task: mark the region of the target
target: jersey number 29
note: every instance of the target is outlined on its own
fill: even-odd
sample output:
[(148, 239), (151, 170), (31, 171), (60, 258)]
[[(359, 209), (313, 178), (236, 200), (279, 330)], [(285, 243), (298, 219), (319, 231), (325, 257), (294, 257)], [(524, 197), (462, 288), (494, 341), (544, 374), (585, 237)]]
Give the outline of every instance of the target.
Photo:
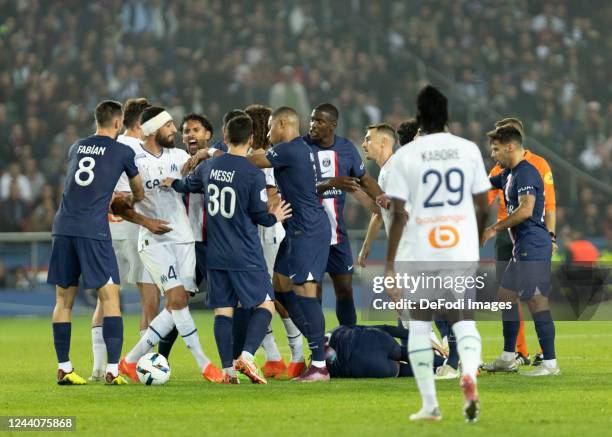
[(223, 217), (229, 219), (233, 217), (235, 211), (236, 197), (234, 189), (230, 186), (226, 186), (221, 189), (217, 186), (213, 184), (208, 184), (208, 191), (209, 198), (208, 203), (208, 215), (213, 216), (220, 212)]
[(443, 175), (438, 171), (434, 169), (429, 170), (423, 174), (422, 183), (427, 184), (431, 179), (434, 183), (433, 189), (423, 204), (423, 208), (440, 207), (444, 205), (445, 201), (441, 199), (437, 201), (433, 199), (444, 180), (446, 191), (451, 194), (453, 198), (446, 199), (446, 203), (450, 205), (455, 206), (461, 203), (463, 199), (464, 181), (464, 174), (462, 170), (458, 168), (451, 168)]

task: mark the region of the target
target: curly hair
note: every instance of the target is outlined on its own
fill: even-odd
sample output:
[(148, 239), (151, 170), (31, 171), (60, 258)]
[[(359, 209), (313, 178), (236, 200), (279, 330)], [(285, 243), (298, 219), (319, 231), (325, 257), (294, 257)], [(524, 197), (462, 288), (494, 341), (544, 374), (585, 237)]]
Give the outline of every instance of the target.
[(271, 108), (258, 104), (254, 104), (245, 108), (245, 112), (250, 116), (253, 121), (253, 149), (266, 149), (270, 145), (267, 134), (268, 130), (268, 120), (272, 112)]

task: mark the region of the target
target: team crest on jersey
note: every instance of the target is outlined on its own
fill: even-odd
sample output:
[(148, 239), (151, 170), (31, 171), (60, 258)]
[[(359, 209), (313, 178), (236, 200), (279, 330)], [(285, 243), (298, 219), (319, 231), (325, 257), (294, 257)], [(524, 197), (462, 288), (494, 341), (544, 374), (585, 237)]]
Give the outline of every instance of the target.
[(327, 168), (328, 167), (331, 165), (331, 159), (327, 157), (325, 157), (322, 161), (322, 166)]

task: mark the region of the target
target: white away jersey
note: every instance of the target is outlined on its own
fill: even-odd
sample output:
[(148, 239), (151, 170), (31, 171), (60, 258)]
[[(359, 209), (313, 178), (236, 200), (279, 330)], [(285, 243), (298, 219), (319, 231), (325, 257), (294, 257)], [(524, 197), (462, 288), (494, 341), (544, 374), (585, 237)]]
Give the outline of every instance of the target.
[[(109, 213), (108, 218), (111, 235), (113, 240), (122, 240), (131, 239), (136, 240), (138, 237), (139, 225), (130, 222), (123, 219), (119, 216), (115, 215)], [(136, 154), (142, 152), (141, 144), (142, 144), (141, 140), (136, 138), (124, 135), (119, 135), (117, 141), (133, 149)], [(115, 188), (115, 191), (120, 192), (131, 192), (128, 178), (124, 171), (120, 177)]]
[(162, 235), (155, 235), (145, 228), (140, 226), (139, 239), (139, 250), (146, 246), (158, 244), (179, 243), (189, 243), (194, 242), (194, 237), (181, 194), (170, 188), (160, 188), (161, 182), (166, 178), (182, 179), (181, 168), (189, 158), (187, 152), (181, 149), (173, 148), (163, 148), (160, 157), (155, 156), (141, 148), (134, 158), (143, 182), (146, 197), (135, 205), (137, 212), (148, 217), (168, 221), (172, 231)]
[(408, 145), (399, 149), (390, 167), (385, 191), (388, 197), (404, 200), (409, 217), (402, 238), (405, 242), (398, 249), (396, 261), (479, 261), (479, 240), (473, 200), (472, 196), (487, 191), (490, 185), (481, 154), (476, 144), (448, 133), (437, 133), (419, 137)]
[[(258, 225), (258, 229), (262, 245), (267, 244), (279, 244), (284, 239), (285, 235), (285, 230), (282, 224), (278, 222), (270, 227)], [(275, 181), (273, 168), (266, 168), (262, 170), (265, 176), (266, 186), (270, 186), (275, 187), (277, 186)]]

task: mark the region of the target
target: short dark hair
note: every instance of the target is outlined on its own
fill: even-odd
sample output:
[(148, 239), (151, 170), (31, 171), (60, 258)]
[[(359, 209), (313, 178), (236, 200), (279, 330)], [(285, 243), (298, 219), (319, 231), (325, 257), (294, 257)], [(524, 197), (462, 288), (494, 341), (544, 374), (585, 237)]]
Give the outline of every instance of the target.
[(489, 138), (490, 143), (496, 141), (502, 144), (507, 144), (511, 142), (515, 143), (522, 146), (522, 136), (519, 130), (513, 126), (507, 125), (498, 128), (493, 131), (488, 132), (487, 135)]
[(495, 127), (498, 128), (507, 126), (511, 126), (517, 129), (521, 135), (522, 136), (524, 137), (524, 126), (521, 120), (517, 118), (513, 117), (508, 117), (498, 121), (495, 123)]
[(338, 110), (333, 104), (329, 103), (324, 103), (317, 105), (314, 109), (317, 111), (324, 112), (332, 116), (333, 119), (337, 121), (339, 116), (339, 112)]
[(390, 125), (386, 123), (380, 123), (378, 124), (374, 124), (367, 127), (368, 130), (374, 130), (379, 131), (386, 134), (392, 138), (393, 138), (394, 142), (397, 141), (397, 137), (395, 129)]
[(271, 113), (272, 118), (276, 118), (284, 116), (287, 117), (292, 117), (299, 118), (298, 114), (296, 110), (290, 107), (286, 106), (281, 106), (275, 110)]
[(140, 98), (135, 98), (129, 99), (123, 104), (124, 119), (123, 123), (126, 128), (133, 128), (137, 121), (139, 121), (140, 116), (144, 110), (151, 106), (151, 105), (147, 99), (142, 97)]
[(189, 113), (182, 118), (181, 125), (181, 131), (183, 130), (184, 126), (187, 121), (195, 121), (200, 122), (204, 129), (210, 132), (212, 136), (214, 132), (212, 124), (204, 115), (196, 113)]
[(238, 145), (245, 144), (253, 133), (253, 120), (247, 115), (240, 115), (230, 119), (227, 124), (226, 129), (226, 133), (229, 144)]
[(245, 112), (250, 116), (253, 122), (253, 134), (254, 138), (253, 143), (253, 148), (266, 148), (269, 144), (268, 135), (267, 137), (268, 127), (267, 129), (268, 120), (272, 112), (270, 107), (258, 104), (254, 104), (245, 108)]
[(122, 115), (122, 106), (120, 102), (112, 100), (104, 100), (97, 105), (94, 113), (96, 122), (98, 126), (103, 127), (109, 127), (111, 123), (114, 118)]
[(163, 107), (155, 106), (150, 106), (143, 111), (140, 117), (140, 123), (143, 124), (147, 122), (149, 120), (153, 118), (165, 110)]
[(448, 102), (446, 97), (435, 87), (431, 85), (426, 85), (419, 93), (417, 97), (417, 121), (420, 128), (427, 133), (431, 133), (444, 131), (446, 125), (448, 121)]
[(224, 114), (223, 119), (223, 126), (226, 127), (229, 121), (233, 118), (237, 116), (243, 116), (247, 114), (242, 110), (240, 109), (233, 109)]
[(400, 124), (397, 130), (400, 145), (404, 145), (412, 141), (416, 135), (419, 127), (416, 118), (410, 118)]

